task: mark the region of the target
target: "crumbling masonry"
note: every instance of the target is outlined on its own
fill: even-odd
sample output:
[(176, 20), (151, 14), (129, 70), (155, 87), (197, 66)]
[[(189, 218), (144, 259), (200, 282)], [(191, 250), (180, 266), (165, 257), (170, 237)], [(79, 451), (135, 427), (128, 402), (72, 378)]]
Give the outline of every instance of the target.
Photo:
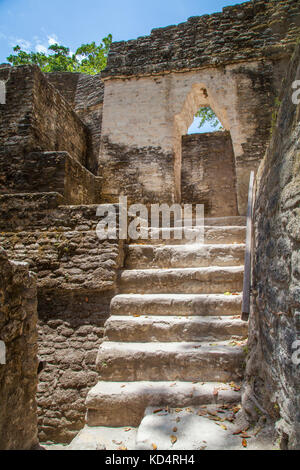
[[(69, 443), (86, 422), (88, 426), (138, 426), (148, 405), (188, 406), (194, 404), (240, 402), (241, 396), (226, 385), (232, 380), (244, 380), (242, 403), (248, 419), (259, 420), (257, 409), (264, 412), (276, 426), (282, 447), (300, 448), (299, 367), (291, 362), (292, 343), (299, 338), (300, 293), (299, 286), (299, 187), (299, 107), (291, 102), (291, 83), (300, 78), (299, 65), (300, 7), (298, 0), (248, 2), (223, 9), (222, 13), (190, 18), (183, 24), (153, 30), (150, 36), (112, 44), (106, 70), (95, 76), (66, 73), (43, 74), (36, 66), (0, 67), (0, 83), (5, 83), (6, 102), (0, 106), (0, 226), (1, 256), (1, 292), (12, 291), (15, 282), (25, 285), (18, 289), (18, 310), (27, 298), (23, 314), (13, 310), (12, 299), (4, 293), (0, 297), (0, 340), (7, 341), (9, 357), (19, 351), (25, 334), (31, 347), (25, 353), (33, 374), (27, 377), (19, 362), (17, 375), (11, 362), (0, 366), (0, 394), (6, 401), (5, 410), (0, 409), (0, 448), (30, 448), (37, 444), (34, 399), (37, 360), (35, 344), (34, 277), (27, 269), (37, 274), (38, 324), (38, 356), (47, 363), (39, 376), (37, 395), (39, 440)], [(118, 209), (119, 195), (127, 195), (129, 203), (205, 203), (205, 245), (199, 246), (149, 240), (141, 244), (128, 240), (99, 240), (96, 233), (98, 204), (113, 204)], [(236, 318), (241, 309), (241, 295), (225, 296), (224, 292), (242, 292), (245, 223), (250, 170), (257, 172), (254, 213), (252, 304), (248, 358), (242, 345), (247, 335), (247, 324)], [(211, 106), (226, 130), (210, 134), (185, 135), (199, 107)], [(5, 420), (20, 420), (13, 412), (31, 402), (24, 428), (14, 440), (2, 431)], [(25, 392), (15, 401), (2, 381), (9, 378)], [(8, 325), (16, 315), (17, 327), (7, 337)], [(173, 380), (179, 382), (173, 391), (168, 387)], [(6, 276), (8, 271), (18, 277), (17, 281)]]

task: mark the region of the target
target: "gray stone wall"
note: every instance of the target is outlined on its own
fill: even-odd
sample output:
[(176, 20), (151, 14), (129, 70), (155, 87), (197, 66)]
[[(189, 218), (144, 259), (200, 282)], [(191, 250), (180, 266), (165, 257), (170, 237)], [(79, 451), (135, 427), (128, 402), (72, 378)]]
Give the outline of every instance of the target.
[(219, 217), (237, 215), (237, 197), (235, 167), (234, 156), (230, 133), (225, 131), (218, 132), (188, 135), (183, 137), (182, 142), (181, 194), (183, 203), (205, 204), (204, 208), (206, 216)]
[(93, 76), (77, 73), (61, 72), (46, 73), (47, 80), (57, 88), (64, 98), (68, 101), (87, 128), (87, 149), (86, 166), (92, 173), (97, 174), (101, 132), (104, 85), (101, 79), (101, 74), (97, 74)]
[[(59, 206), (59, 196), (55, 199), (55, 193), (42, 194), (3, 196), (3, 227), (7, 218), (11, 220), (9, 228), (1, 232), (0, 243), (15, 260), (27, 262), (32, 270), (37, 273), (38, 303), (39, 357), (47, 363), (39, 378), (38, 395), (37, 393), (40, 441), (69, 442), (84, 425), (85, 408), (84, 403), (88, 390), (99, 380), (95, 367), (96, 356), (104, 331), (104, 322), (108, 318), (110, 300), (115, 294), (118, 270), (123, 264), (123, 244), (118, 241), (100, 241), (97, 237), (95, 229), (99, 220), (96, 216), (97, 206)], [(17, 210), (26, 207), (25, 215)], [(13, 213), (19, 214), (18, 218), (13, 217)]]
[[(0, 188), (0, 194), (16, 193), (59, 192), (64, 198), (65, 204), (76, 204), (95, 203), (100, 201), (101, 185), (101, 178), (95, 176), (66, 152), (32, 152), (27, 154), (21, 160), (20, 156), (11, 156), (9, 167), (12, 178), (7, 178), (5, 187)], [(0, 171), (8, 162), (0, 164)]]
[(132, 40), (112, 43), (108, 59), (108, 66), (102, 73), (102, 77), (142, 75), (148, 75), (167, 71), (188, 70), (264, 58), (274, 60), (286, 55), (293, 48), (300, 31), (300, 6), (298, 0), (283, 0), (279, 2), (275, 0), (257, 1), (246, 2), (239, 5), (224, 7), (222, 13), (189, 18), (187, 22), (180, 24), (152, 30), (151, 35)]
[(174, 159), (171, 153), (163, 152), (162, 149), (153, 146), (139, 148), (135, 146), (130, 146), (113, 144), (109, 140), (102, 138), (102, 155), (99, 166), (99, 173), (102, 177), (102, 190), (101, 194), (103, 202), (112, 203), (116, 203), (119, 199), (119, 195), (124, 195), (128, 197), (128, 202), (137, 203), (158, 203), (165, 202), (170, 203), (174, 201), (174, 179), (173, 175), (174, 167)]
[(300, 365), (296, 363), (299, 358), (299, 349), (294, 342), (300, 340), (300, 236), (300, 155), (299, 151), (300, 131), (300, 105), (292, 104), (292, 82), (300, 79), (300, 47), (298, 46), (294, 54), (278, 100), (281, 104), (278, 113), (277, 124), (275, 115), (271, 142), (257, 174), (254, 215), (253, 293), (253, 304), (250, 319), (249, 350), (246, 372), (246, 383), (243, 398), (244, 410), (256, 421), (261, 413), (267, 415), (275, 425), (280, 438), (282, 448), (300, 449)]
[(27, 264), (10, 261), (1, 246), (0, 251), (0, 340), (5, 342), (6, 350), (6, 364), (0, 364), (0, 450), (28, 450), (37, 445), (37, 413), (36, 402), (37, 380), (37, 303), (36, 278), (28, 269)]
[(0, 80), (6, 81), (6, 103), (0, 105), (0, 138), (1, 142), (0, 155), (1, 174), (0, 183), (1, 191), (9, 190), (11, 182), (19, 177), (16, 165), (18, 161), (22, 163), (27, 154), (34, 151), (66, 151), (84, 166), (86, 162), (87, 139), (86, 128), (70, 106), (60, 94), (46, 79), (38, 67), (34, 66), (0, 68)]

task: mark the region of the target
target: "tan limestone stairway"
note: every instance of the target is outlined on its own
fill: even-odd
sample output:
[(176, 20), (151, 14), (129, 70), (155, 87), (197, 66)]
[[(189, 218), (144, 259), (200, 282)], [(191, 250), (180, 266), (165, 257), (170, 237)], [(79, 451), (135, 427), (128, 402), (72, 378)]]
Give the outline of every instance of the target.
[(97, 359), (100, 381), (89, 393), (86, 401), (87, 411), (86, 420), (88, 427), (101, 426), (116, 427), (127, 426), (138, 427), (148, 406), (160, 406), (181, 407), (217, 403), (232, 403), (240, 401), (240, 395), (228, 384), (233, 381), (238, 382), (243, 376), (245, 353), (243, 342), (247, 336), (247, 324), (240, 319), (244, 261), (245, 217), (227, 217), (218, 219), (205, 219), (205, 244), (194, 244), (187, 240), (150, 240), (128, 244), (124, 270), (120, 274), (120, 294), (113, 298), (111, 304), (111, 315), (106, 324), (104, 341), (100, 347)]

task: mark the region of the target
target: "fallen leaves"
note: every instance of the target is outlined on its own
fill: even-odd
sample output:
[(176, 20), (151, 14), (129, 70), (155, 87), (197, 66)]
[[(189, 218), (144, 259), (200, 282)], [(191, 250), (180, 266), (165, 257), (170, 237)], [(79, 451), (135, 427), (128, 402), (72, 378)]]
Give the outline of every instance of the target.
[(241, 390), (241, 386), (237, 385), (233, 382), (232, 382), (229, 384), (232, 389), (236, 392), (240, 391)]
[(173, 435), (170, 436), (170, 437), (172, 445), (174, 445), (177, 441), (177, 437)]
[(227, 426), (224, 424), (215, 423), (218, 424), (223, 430), (227, 431), (228, 427), (227, 429)]
[(163, 408), (158, 408), (160, 409), (155, 409), (153, 412), (153, 414), (155, 414), (163, 411)]
[(247, 440), (245, 439), (243, 439), (242, 442), (243, 447), (246, 448), (247, 446)]
[(154, 443), (152, 443), (152, 446), (153, 450), (157, 450), (157, 445)]

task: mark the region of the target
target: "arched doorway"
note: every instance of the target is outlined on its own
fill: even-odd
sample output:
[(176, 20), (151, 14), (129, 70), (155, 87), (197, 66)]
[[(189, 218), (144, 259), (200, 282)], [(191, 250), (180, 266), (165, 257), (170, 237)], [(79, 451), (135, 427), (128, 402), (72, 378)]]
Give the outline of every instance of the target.
[[(211, 98), (209, 92), (204, 84), (194, 84), (184, 103), (181, 112), (175, 116), (175, 134), (174, 138), (175, 148), (175, 183), (177, 200), (183, 203), (193, 203), (204, 204), (206, 216), (218, 217), (238, 214), (237, 202), (235, 161), (234, 154), (226, 111)], [(211, 120), (214, 126), (207, 126), (202, 131), (195, 128), (195, 116), (200, 108), (204, 109), (208, 115), (216, 118)], [(193, 132), (188, 132), (191, 125), (194, 126)]]

